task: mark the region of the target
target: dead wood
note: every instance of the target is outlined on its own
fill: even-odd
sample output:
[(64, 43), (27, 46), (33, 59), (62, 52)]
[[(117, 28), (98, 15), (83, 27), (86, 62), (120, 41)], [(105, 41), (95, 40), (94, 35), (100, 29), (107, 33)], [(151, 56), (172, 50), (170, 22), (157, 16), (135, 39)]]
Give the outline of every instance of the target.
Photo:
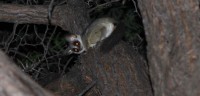
[(27, 76), (19, 69), (16, 66), (1, 50), (0, 53), (0, 91), (0, 96), (53, 96), (48, 92), (46, 91), (42, 88), (36, 83), (33, 81)]

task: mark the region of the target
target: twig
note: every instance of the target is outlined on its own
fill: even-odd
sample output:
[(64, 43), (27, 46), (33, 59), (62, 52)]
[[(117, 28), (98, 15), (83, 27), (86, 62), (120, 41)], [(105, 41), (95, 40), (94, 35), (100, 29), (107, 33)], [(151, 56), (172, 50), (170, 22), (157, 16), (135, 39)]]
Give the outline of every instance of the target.
[(116, 2), (120, 1), (118, 0), (114, 1), (111, 1), (103, 4), (97, 5), (97, 6), (93, 8), (88, 11), (89, 13), (100, 7), (102, 7), (115, 2)]
[(141, 16), (137, 8), (137, 5), (135, 0), (132, 0), (133, 3), (135, 8), (135, 12), (139, 14), (138, 15), (140, 18)]
[(6, 47), (5, 50), (6, 48), (5, 52), (7, 53), (9, 49), (11, 43), (14, 38), (18, 24), (19, 23), (15, 23), (13, 27), (13, 30), (12, 35), (9, 36), (9, 38), (6, 43)]
[(89, 85), (79, 94), (76, 96), (82, 96), (92, 88), (96, 83), (96, 81), (94, 81)]
[(51, 0), (51, 1), (48, 8), (48, 21), (50, 25), (51, 23), (52, 13), (54, 6), (54, 0)]

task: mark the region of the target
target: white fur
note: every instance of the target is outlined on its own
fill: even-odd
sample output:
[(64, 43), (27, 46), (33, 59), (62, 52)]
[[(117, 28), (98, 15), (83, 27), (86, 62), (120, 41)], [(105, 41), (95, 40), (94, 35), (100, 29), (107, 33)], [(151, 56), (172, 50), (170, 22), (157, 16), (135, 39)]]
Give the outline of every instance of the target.
[(105, 36), (103, 36), (101, 40), (102, 40), (110, 36), (113, 31), (115, 26), (114, 25), (112, 22), (106, 22), (108, 23), (103, 23), (103, 26), (107, 27), (106, 28)]

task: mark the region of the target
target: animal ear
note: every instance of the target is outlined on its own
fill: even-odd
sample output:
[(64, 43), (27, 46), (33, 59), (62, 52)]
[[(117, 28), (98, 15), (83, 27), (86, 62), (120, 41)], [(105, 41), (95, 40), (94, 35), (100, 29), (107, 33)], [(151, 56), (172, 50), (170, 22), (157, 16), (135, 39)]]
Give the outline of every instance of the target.
[(113, 19), (109, 18), (101, 18), (96, 20), (88, 26), (86, 31), (84, 35), (84, 36), (88, 42), (90, 44), (87, 44), (91, 47), (95, 46), (97, 42), (102, 41), (106, 38), (110, 36), (115, 28), (115, 21)]

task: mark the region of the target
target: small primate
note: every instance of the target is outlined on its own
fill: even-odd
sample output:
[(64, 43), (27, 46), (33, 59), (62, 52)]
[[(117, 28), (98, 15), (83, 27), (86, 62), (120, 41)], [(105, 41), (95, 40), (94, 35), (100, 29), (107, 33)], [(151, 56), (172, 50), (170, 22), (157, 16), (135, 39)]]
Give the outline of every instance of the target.
[(80, 35), (74, 34), (73, 34), (66, 36), (66, 39), (69, 43), (69, 49), (68, 53), (71, 54), (80, 54), (88, 50), (89, 48), (94, 47), (98, 45), (100, 44), (98, 43), (102, 43), (103, 40), (107, 38), (112, 34), (116, 27), (117, 22), (114, 19), (110, 18), (101, 18), (99, 19), (98, 19), (93, 22), (89, 25), (84, 33)]

